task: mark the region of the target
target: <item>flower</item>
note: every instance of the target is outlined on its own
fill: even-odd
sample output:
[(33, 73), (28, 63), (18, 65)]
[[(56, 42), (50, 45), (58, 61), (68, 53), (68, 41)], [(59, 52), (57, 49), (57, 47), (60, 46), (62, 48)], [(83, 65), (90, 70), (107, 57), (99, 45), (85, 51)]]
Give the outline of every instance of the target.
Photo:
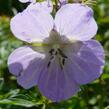
[(35, 3), (37, 1), (35, 0), (19, 0), (20, 2), (25, 3), (30, 2)]
[(98, 78), (102, 73), (103, 67), (105, 62), (104, 59), (104, 51), (101, 45), (98, 41), (91, 39), (96, 35), (97, 29), (97, 25), (93, 17), (93, 10), (87, 6), (84, 6), (78, 3), (72, 4), (67, 4), (61, 7), (56, 14), (55, 19), (50, 15), (50, 13), (38, 8), (28, 8), (21, 13), (18, 13), (11, 21), (11, 29), (14, 35), (19, 39), (29, 44), (19, 48), (14, 51), (9, 57), (8, 62), (9, 70), (12, 74), (16, 76), (18, 84), (22, 86), (23, 88), (28, 89), (36, 85), (40, 88), (39, 89), (43, 95), (55, 102), (58, 102), (69, 98), (78, 92), (80, 88), (80, 85), (86, 84)]

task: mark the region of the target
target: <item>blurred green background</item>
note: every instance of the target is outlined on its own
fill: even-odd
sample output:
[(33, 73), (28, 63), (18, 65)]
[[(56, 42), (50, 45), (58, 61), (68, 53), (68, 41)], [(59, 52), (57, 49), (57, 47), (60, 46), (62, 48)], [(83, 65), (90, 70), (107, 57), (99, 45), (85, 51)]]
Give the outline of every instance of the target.
[(11, 75), (8, 70), (7, 65), (7, 60), (10, 53), (16, 48), (17, 48), (23, 44), (22, 42), (13, 37), (13, 36), (10, 30), (10, 25), (9, 25), (11, 17), (15, 15), (18, 11), (22, 11), (27, 5), (28, 4), (23, 4), (19, 2), (16, 0), (0, 0), (0, 109), (109, 109), (109, 0), (99, 0), (97, 1), (97, 5), (93, 7), (95, 13), (94, 15), (99, 27), (98, 33), (96, 37), (96, 39), (100, 41), (103, 46), (105, 50), (106, 56), (106, 63), (103, 74), (100, 78), (93, 82), (87, 85), (83, 86), (81, 86), (81, 92), (80, 92), (76, 95), (70, 99), (66, 101), (62, 101), (61, 103), (52, 103), (41, 96), (40, 92), (38, 91), (37, 87), (35, 87), (29, 90), (25, 90), (19, 86), (16, 82), (16, 78)]

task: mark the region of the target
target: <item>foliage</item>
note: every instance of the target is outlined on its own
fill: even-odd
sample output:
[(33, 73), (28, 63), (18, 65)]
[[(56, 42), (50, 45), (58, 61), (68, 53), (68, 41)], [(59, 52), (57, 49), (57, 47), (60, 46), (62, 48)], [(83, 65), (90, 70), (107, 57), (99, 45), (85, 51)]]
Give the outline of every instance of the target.
[(96, 39), (100, 41), (104, 47), (106, 54), (106, 64), (105, 66), (103, 75), (97, 80), (90, 84), (83, 86), (81, 86), (81, 90), (77, 95), (66, 101), (62, 101), (61, 103), (51, 103), (53, 102), (46, 100), (44, 96), (43, 98), (42, 96), (36, 87), (29, 90), (25, 90), (21, 88), (21, 87), (17, 85), (15, 77), (12, 76), (9, 72), (7, 66), (7, 60), (10, 53), (16, 48), (17, 48), (23, 44), (22, 42), (14, 38), (11, 32), (10, 31), (9, 23), (10, 19), (10, 16), (13, 16), (17, 11), (21, 11), (25, 6), (15, 0), (0, 0), (0, 109), (109, 109), (109, 84), (109, 35), (109, 0), (98, 0), (98, 4), (94, 7), (95, 14), (94, 14), (96, 19), (98, 23), (99, 29)]

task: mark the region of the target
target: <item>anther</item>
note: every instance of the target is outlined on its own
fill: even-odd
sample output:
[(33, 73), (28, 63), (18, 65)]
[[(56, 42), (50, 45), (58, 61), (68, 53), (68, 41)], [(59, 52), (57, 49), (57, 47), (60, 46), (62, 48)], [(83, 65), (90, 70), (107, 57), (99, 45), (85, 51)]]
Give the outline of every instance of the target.
[(49, 61), (47, 65), (47, 68), (49, 68), (51, 63), (51, 61)]
[(49, 68), (52, 60), (53, 60), (54, 56), (52, 55), (50, 58), (50, 59), (47, 65), (47, 68)]
[(51, 60), (55, 57), (53, 56), (51, 56), (50, 59)]
[(59, 53), (56, 51), (55, 54), (56, 55)]
[(60, 55), (64, 58), (68, 58), (59, 48), (58, 50)]
[(63, 67), (65, 63), (65, 59), (63, 57), (62, 61)]
[(52, 53), (56, 50), (52, 49), (48, 52), (52, 55), (54, 54)]

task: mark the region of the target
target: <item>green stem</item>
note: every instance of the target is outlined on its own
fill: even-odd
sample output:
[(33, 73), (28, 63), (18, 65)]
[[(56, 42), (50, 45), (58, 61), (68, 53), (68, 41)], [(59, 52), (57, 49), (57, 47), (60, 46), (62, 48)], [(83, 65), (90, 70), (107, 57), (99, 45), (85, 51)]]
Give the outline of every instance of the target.
[(58, 10), (58, 0), (55, 0), (55, 9), (57, 13)]
[[(99, 101), (98, 106), (99, 104), (99, 109), (103, 109), (104, 106), (103, 105), (104, 93), (103, 87), (102, 89), (101, 87), (101, 93), (99, 99)], [(103, 86), (102, 79), (100, 77), (99, 81), (100, 85)]]

